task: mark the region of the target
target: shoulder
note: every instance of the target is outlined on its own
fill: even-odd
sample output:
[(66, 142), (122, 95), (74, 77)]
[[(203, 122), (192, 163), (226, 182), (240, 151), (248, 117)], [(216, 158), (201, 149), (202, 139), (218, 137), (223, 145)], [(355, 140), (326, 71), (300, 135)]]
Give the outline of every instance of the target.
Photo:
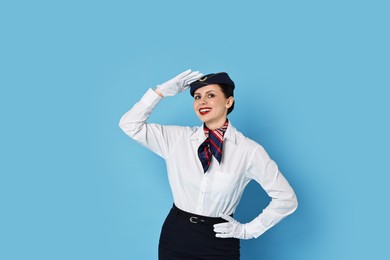
[(178, 136), (176, 137), (179, 137), (179, 135), (191, 136), (202, 130), (201, 127), (197, 126), (187, 126), (169, 125), (162, 125), (163, 130), (172, 134), (177, 134)]
[[(163, 124), (165, 125), (160, 125), (160, 127), (161, 127), (168, 131), (176, 131), (188, 133), (192, 133), (196, 132), (199, 128), (200, 127), (193, 126), (189, 126), (171, 125), (167, 125)], [(153, 125), (157, 125), (159, 124), (155, 124)]]

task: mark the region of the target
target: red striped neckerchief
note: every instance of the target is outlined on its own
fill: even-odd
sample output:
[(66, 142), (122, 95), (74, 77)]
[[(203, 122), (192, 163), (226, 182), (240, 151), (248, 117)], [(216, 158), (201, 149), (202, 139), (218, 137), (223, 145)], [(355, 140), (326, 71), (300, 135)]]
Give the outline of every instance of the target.
[(207, 171), (211, 163), (211, 156), (213, 155), (217, 160), (220, 163), (222, 159), (223, 138), (225, 133), (228, 126), (228, 120), (227, 118), (223, 126), (214, 130), (210, 130), (204, 123), (204, 132), (207, 139), (199, 146), (198, 151), (198, 155), (203, 167), (205, 173)]

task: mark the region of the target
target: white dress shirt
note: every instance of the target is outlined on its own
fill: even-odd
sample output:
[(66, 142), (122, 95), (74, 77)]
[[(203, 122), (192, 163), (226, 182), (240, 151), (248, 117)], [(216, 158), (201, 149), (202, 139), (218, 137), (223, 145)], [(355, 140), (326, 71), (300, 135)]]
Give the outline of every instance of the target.
[(288, 182), (280, 172), (276, 164), (268, 155), (262, 146), (240, 133), (230, 122), (224, 136), (223, 153), (221, 164), (213, 157), (210, 167), (205, 174), (198, 156), (198, 148), (206, 138), (204, 133), (203, 126), (192, 127), (170, 126), (148, 123), (145, 122), (153, 110), (162, 98), (150, 88), (145, 94), (121, 119), (119, 125), (126, 134), (141, 144), (165, 159), (169, 181), (175, 205), (182, 210), (196, 214), (213, 217), (218, 217), (222, 214), (231, 214), (235, 212), (246, 185), (252, 180), (256, 180), (272, 199), (269, 205), (253, 220), (247, 224), (247, 230), (256, 238), (294, 211), (297, 207), (297, 200), (294, 192)]

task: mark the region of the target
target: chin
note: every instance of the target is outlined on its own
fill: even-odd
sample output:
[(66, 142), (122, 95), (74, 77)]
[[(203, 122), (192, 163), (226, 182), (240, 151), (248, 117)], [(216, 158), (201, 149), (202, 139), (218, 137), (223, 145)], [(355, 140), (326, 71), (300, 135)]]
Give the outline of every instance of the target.
[(200, 121), (207, 124), (207, 122), (211, 121), (207, 119), (203, 116), (199, 116), (201, 117), (197, 117), (201, 120)]
[(203, 123), (205, 123), (207, 122), (203, 119), (199, 117), (198, 116), (199, 120)]

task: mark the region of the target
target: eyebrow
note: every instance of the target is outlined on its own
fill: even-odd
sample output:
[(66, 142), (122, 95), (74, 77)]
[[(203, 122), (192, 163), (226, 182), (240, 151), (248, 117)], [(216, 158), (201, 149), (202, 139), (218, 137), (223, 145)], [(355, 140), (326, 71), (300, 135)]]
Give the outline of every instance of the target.
[[(211, 92), (216, 92), (216, 90), (209, 90), (204, 93), (207, 94)], [(199, 92), (195, 92), (194, 95), (195, 96), (196, 95), (200, 95), (200, 93)]]

